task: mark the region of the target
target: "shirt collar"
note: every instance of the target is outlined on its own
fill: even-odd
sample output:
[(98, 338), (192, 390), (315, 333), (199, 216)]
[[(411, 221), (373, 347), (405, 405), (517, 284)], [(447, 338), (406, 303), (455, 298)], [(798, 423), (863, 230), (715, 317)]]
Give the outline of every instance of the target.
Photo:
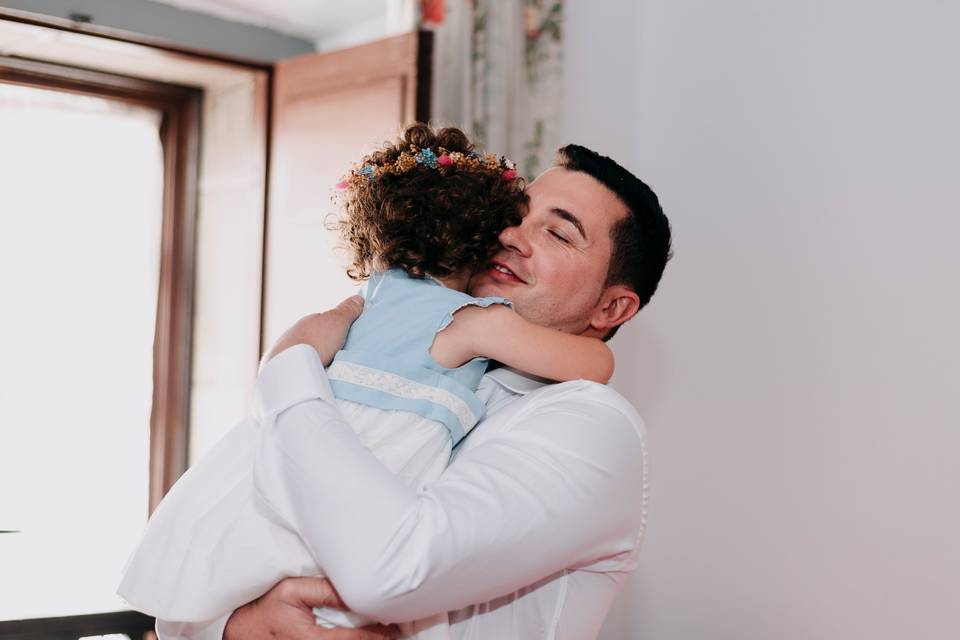
[(552, 381), (527, 374), (505, 366), (487, 371), (486, 376), (505, 389), (515, 394), (524, 395), (552, 383)]

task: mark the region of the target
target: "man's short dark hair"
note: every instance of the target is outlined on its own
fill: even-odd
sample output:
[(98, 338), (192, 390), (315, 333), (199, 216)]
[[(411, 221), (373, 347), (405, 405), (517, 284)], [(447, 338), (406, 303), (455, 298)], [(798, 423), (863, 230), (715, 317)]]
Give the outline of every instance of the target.
[[(659, 203), (657, 196), (648, 185), (610, 158), (579, 145), (571, 144), (559, 149), (555, 163), (559, 167), (588, 174), (612, 191), (624, 203), (628, 214), (611, 228), (612, 251), (605, 286), (625, 284), (639, 296), (641, 308), (649, 302), (656, 290), (667, 262), (672, 257), (670, 224)], [(619, 327), (613, 327), (604, 339), (610, 339)]]

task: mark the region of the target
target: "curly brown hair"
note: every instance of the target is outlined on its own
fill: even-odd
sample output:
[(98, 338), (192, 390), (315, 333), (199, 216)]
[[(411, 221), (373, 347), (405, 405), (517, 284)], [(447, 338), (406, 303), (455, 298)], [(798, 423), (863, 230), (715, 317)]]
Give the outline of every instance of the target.
[[(475, 161), (474, 146), (464, 132), (456, 128), (445, 128), (435, 131), (427, 125), (418, 123), (407, 127), (397, 142), (387, 144), (363, 158), (357, 166), (375, 174), (368, 177), (355, 171), (343, 198), (344, 215), (338, 222), (342, 240), (354, 257), (347, 274), (354, 280), (367, 279), (373, 271), (400, 267), (413, 277), (421, 278), (427, 275), (441, 278), (483, 265), (499, 248), (499, 234), (505, 227), (518, 224), (527, 200), (522, 179), (503, 171), (500, 161), (491, 156)], [(410, 155), (426, 149), (437, 156), (447, 155), (466, 160), (455, 165), (431, 165), (411, 162)]]

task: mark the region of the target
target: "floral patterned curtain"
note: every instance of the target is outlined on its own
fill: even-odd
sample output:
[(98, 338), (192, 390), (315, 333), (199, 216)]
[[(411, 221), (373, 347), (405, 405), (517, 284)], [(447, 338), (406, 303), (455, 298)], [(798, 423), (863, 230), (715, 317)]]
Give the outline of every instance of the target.
[(562, 123), (563, 1), (557, 0), (424, 0), (421, 5), (421, 22), (424, 27), (435, 29), (433, 119), (435, 123), (461, 126), (478, 138), (486, 150), (506, 155), (517, 162), (521, 174), (530, 179), (548, 167), (559, 144), (559, 131)]

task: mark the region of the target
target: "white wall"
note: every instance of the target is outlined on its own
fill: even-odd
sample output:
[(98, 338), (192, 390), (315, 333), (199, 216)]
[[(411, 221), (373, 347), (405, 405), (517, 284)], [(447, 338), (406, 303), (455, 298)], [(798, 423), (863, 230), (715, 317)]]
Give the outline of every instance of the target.
[(676, 256), (652, 305), (615, 340), (619, 369), (614, 384), (635, 403), (648, 422), (653, 474), (652, 512), (640, 568), (613, 611), (602, 637), (656, 639), (956, 638), (960, 632), (960, 498), (960, 259), (954, 246), (960, 238), (960, 83), (958, 79), (960, 5), (948, 2), (696, 0), (568, 1), (568, 137), (611, 154), (648, 181), (658, 193), (674, 225)]

